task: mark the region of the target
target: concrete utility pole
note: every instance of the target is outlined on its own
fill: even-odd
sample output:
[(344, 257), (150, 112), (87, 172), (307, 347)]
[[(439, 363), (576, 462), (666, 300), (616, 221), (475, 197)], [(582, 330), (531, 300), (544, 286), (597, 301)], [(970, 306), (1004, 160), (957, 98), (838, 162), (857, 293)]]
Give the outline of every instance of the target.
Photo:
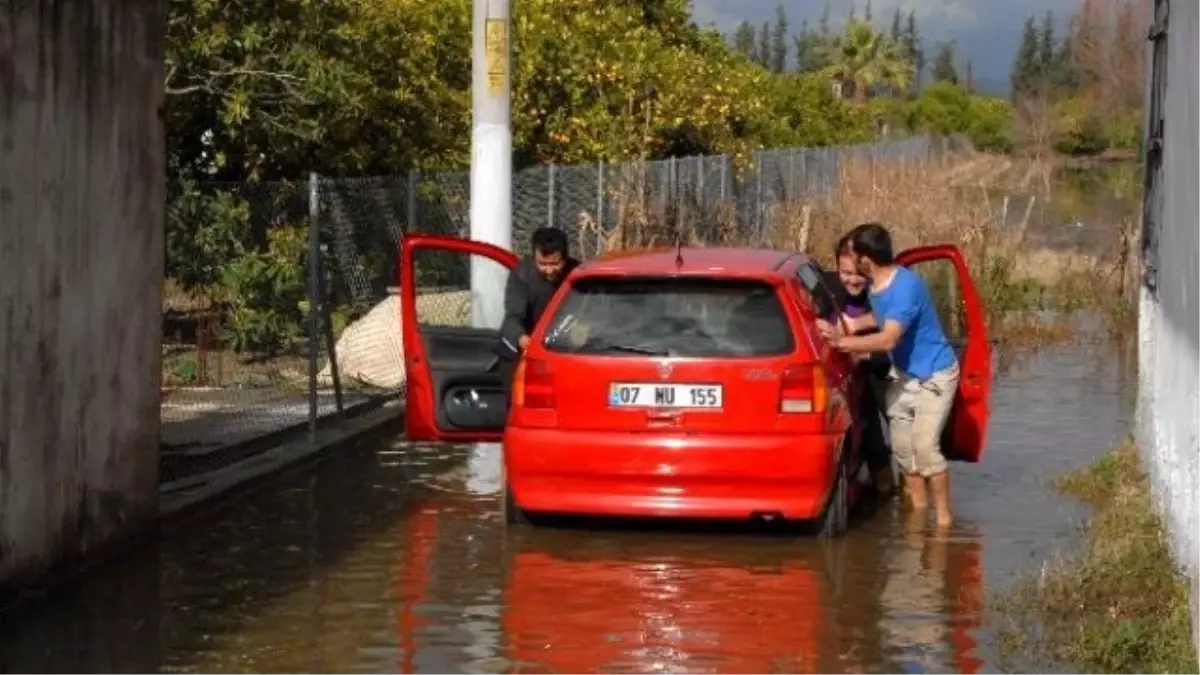
[[(470, 234), (472, 239), (512, 250), (512, 156), (511, 99), (510, 0), (473, 0), (472, 96), (473, 112), (470, 206)], [(498, 327), (502, 321), (504, 285), (508, 272), (500, 265), (477, 256), (471, 262), (472, 320), (476, 327)]]

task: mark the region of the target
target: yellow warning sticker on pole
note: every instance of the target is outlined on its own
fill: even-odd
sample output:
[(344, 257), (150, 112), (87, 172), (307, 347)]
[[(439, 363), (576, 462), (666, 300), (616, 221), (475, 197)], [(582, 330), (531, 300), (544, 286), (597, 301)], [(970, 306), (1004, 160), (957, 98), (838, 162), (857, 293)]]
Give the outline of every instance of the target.
[(494, 95), (500, 94), (504, 87), (509, 71), (509, 49), (507, 35), (507, 21), (498, 19), (488, 19), (485, 23), (485, 50), (489, 92)]

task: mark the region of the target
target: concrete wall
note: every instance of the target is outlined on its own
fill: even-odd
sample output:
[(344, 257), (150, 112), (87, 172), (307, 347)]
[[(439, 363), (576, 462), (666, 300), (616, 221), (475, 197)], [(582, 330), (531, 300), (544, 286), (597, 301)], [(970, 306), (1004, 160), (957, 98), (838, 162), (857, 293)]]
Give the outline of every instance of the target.
[[(1191, 578), (1193, 628), (1200, 626), (1197, 580), (1200, 551), (1200, 444), (1197, 427), (1200, 416), (1200, 265), (1196, 264), (1200, 242), (1198, 147), (1200, 143), (1197, 84), (1200, 69), (1200, 8), (1195, 0), (1158, 0), (1160, 15), (1169, 9), (1164, 58), (1148, 85), (1152, 101), (1157, 78), (1162, 83), (1162, 106), (1148, 105), (1148, 127), (1151, 134), (1161, 118), (1163, 142), (1161, 162), (1149, 157), (1143, 258), (1150, 278), (1141, 288), (1138, 416), (1138, 435), (1159, 504), (1165, 514), (1179, 561)], [(1200, 633), (1193, 634), (1200, 650)]]
[(160, 309), (164, 254), (164, 139), (159, 114), (163, 85), (164, 10), (162, 0), (19, 0), (0, 4), (0, 584), (9, 588), (58, 563), (64, 564), (148, 522), (156, 513), (158, 476)]

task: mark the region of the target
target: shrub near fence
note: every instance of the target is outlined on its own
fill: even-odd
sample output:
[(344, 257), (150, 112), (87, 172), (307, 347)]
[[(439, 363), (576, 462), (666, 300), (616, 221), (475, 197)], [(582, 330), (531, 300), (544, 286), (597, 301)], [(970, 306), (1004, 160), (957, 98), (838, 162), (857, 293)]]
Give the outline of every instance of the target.
[[(242, 184), (175, 185), (169, 212), (167, 301), (164, 310), (164, 474), (184, 474), (189, 461), (198, 467), (250, 438), (309, 423), (339, 410), (375, 404), (397, 396), (404, 384), (396, 282), (398, 244), (403, 233), (417, 232), (469, 237), (469, 173), (411, 173), (393, 177)], [(568, 231), (574, 252), (585, 259), (610, 250), (667, 244), (682, 235), (688, 244), (784, 245), (801, 249), (822, 239), (818, 230), (851, 167), (919, 166), (972, 152), (966, 142), (956, 138), (921, 137), (859, 146), (763, 151), (753, 156), (748, 166), (736, 166), (729, 156), (708, 156), (613, 164), (532, 167), (513, 175), (513, 242), (520, 247), (536, 227), (548, 225)], [(470, 273), (461, 257), (442, 260), (424, 260), (418, 272), (418, 312), (441, 323), (467, 321)]]

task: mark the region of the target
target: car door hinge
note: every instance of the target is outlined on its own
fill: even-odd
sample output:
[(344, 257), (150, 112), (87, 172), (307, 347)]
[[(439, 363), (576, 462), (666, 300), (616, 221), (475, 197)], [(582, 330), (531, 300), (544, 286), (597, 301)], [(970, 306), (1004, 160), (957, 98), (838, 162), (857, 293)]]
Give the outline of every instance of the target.
[(1162, 11), (1155, 11), (1155, 19), (1152, 23), (1149, 28), (1147, 37), (1149, 41), (1157, 41), (1166, 37), (1168, 25), (1169, 5), (1164, 2), (1159, 9)]
[(1147, 160), (1157, 160), (1160, 158), (1164, 148), (1164, 142), (1160, 130), (1148, 139), (1146, 150)]
[(1157, 265), (1153, 263), (1146, 263), (1143, 267), (1142, 278), (1143, 284), (1148, 292), (1153, 296), (1157, 290), (1158, 270)]

